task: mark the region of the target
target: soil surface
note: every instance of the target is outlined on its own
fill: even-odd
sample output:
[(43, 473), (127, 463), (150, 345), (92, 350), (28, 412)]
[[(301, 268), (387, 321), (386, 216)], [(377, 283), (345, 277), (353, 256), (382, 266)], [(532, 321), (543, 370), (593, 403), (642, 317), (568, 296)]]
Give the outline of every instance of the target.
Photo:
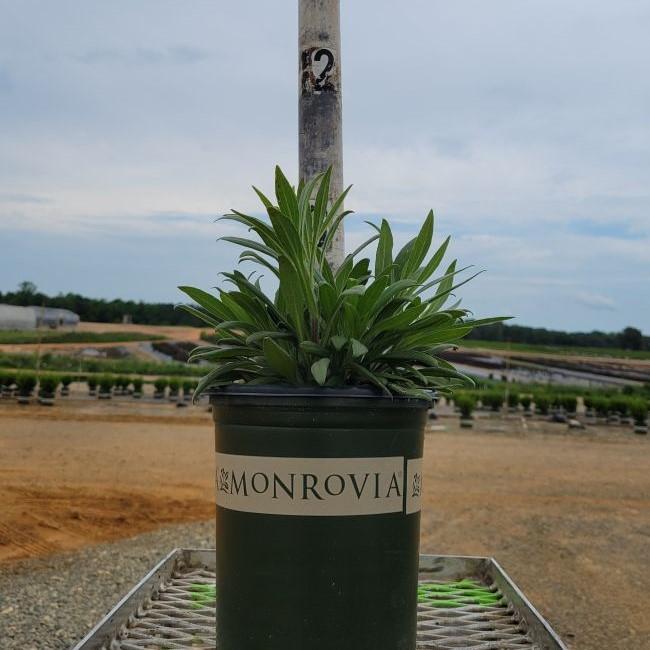
[[(590, 426), (584, 431), (569, 431), (565, 425), (517, 416), (478, 415), (473, 430), (459, 429), (457, 417), (451, 415), (432, 421), (426, 437), (422, 552), (494, 556), (571, 648), (590, 650), (640, 650), (650, 647), (648, 580), (650, 569), (650, 438), (633, 434), (630, 427), (613, 428)], [(16, 560), (76, 549), (153, 530), (170, 523), (209, 520), (213, 515), (213, 440), (210, 418), (205, 406), (179, 409), (172, 404), (144, 400), (138, 403), (127, 397), (102, 402), (71, 397), (50, 408), (33, 405), (21, 408), (5, 399), (0, 402), (0, 570), (13, 566)]]

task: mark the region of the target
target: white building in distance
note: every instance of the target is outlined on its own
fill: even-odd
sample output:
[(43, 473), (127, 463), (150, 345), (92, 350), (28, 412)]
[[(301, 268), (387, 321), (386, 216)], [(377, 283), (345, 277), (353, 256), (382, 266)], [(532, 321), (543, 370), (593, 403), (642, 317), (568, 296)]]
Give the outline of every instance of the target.
[(31, 330), (41, 327), (53, 329), (64, 328), (75, 328), (78, 324), (80, 319), (78, 315), (70, 310), (46, 307), (30, 306), (25, 307), (5, 304), (0, 304), (0, 329), (7, 330)]

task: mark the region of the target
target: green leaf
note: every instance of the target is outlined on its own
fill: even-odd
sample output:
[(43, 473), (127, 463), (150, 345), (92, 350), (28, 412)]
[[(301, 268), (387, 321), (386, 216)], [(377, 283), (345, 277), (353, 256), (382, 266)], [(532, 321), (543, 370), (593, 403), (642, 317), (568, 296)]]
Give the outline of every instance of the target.
[(324, 385), (326, 381), (328, 368), (329, 368), (330, 360), (329, 358), (323, 358), (311, 364), (311, 372), (314, 378), (319, 385)]
[(297, 333), (299, 339), (306, 339), (305, 320), (304, 315), (306, 307), (298, 276), (294, 267), (286, 257), (280, 257), (279, 262), (280, 284), (278, 292), (281, 295), (288, 319)]
[(371, 384), (380, 389), (386, 396), (392, 396), (386, 385), (386, 382), (374, 373), (363, 366), (355, 362), (349, 362), (349, 368), (362, 378), (367, 380)]
[(419, 268), (430, 248), (433, 235), (433, 226), (434, 218), (433, 211), (430, 211), (427, 216), (418, 235), (415, 240), (412, 248), (404, 265), (401, 277), (404, 278), (411, 277)]
[(259, 331), (249, 335), (246, 339), (246, 345), (256, 345), (259, 341), (263, 343), (264, 339), (268, 338), (277, 339), (293, 339), (294, 335), (288, 332), (274, 331)]
[[(299, 211), (297, 197), (295, 192), (281, 170), (279, 166), (276, 166), (275, 183), (276, 199), (277, 197), (279, 210), (290, 219), (294, 225), (298, 225), (299, 215)], [(273, 207), (267, 206), (267, 210)]]
[(263, 343), (263, 351), (269, 366), (277, 372), (284, 378), (290, 382), (295, 382), (297, 377), (297, 371), (296, 362), (280, 345), (270, 338), (266, 338)]
[(229, 316), (222, 304), (216, 297), (200, 289), (187, 286), (181, 286), (177, 287), (203, 308), (211, 315), (221, 320), (226, 320)]
[(182, 304), (175, 307), (182, 310), (183, 310), (209, 325), (215, 328), (217, 328), (220, 322), (208, 314), (189, 305)]
[(264, 244), (245, 238), (230, 236), (225, 236), (220, 238), (220, 241), (223, 241), (236, 244), (245, 248), (249, 248), (260, 253), (276, 258), (279, 255), (271, 248)]
[(304, 352), (318, 356), (324, 357), (329, 355), (330, 353), (326, 348), (318, 344), (311, 341), (303, 341), (299, 344), (299, 348)]
[(426, 283), (436, 270), (444, 257), (450, 241), (450, 237), (448, 236), (443, 243), (434, 254), (428, 263), (424, 267), (419, 270), (418, 282), (422, 284)]
[(379, 275), (392, 265), (392, 255), (393, 239), (390, 227), (387, 221), (383, 219), (380, 227), (379, 240), (376, 253), (374, 273), (377, 277)]
[(337, 351), (339, 351), (347, 344), (348, 340), (346, 337), (336, 335), (331, 337), (332, 344)]
[(266, 208), (271, 207), (272, 203), (259, 189), (254, 186), (253, 185), (253, 189), (256, 193)]
[(350, 338), (352, 353), (354, 357), (360, 357), (368, 352), (368, 348), (362, 343), (354, 338)]

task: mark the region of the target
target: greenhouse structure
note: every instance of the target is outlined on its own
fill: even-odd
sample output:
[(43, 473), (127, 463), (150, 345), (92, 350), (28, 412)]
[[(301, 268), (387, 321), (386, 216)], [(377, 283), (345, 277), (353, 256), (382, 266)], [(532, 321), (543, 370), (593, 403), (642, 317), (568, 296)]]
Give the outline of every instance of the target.
[(77, 326), (80, 320), (78, 315), (71, 311), (63, 309), (33, 306), (18, 306), (6, 304), (0, 304), (0, 330), (33, 330), (39, 327), (44, 327), (53, 329), (62, 328), (73, 328)]

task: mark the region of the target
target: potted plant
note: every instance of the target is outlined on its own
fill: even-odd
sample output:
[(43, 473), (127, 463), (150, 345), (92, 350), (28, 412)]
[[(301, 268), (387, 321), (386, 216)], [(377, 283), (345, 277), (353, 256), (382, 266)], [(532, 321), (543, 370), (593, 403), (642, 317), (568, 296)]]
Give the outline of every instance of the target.
[(70, 391), (70, 385), (73, 380), (72, 376), (68, 375), (64, 375), (60, 377), (61, 388), (60, 392), (61, 396), (68, 396)]
[[(274, 277), (277, 290), (269, 296), (258, 279), (237, 271), (222, 274), (233, 290), (218, 288), (218, 296), (190, 287), (179, 287), (199, 306), (182, 306), (214, 328), (216, 344), (197, 347), (189, 358), (215, 363), (196, 388), (195, 398), (208, 390), (215, 424), (217, 479), (217, 646), (222, 650), (338, 649), (411, 650), (415, 648), (418, 557), (423, 438), (427, 410), (435, 393), (446, 393), (471, 381), (438, 356), (475, 327), (502, 319), (470, 320), (468, 311), (455, 304), (445, 308), (446, 301), (459, 285), (455, 261), (435, 277), (448, 245), (448, 239), (429, 257), (433, 233), (433, 213), (429, 213), (418, 235), (394, 255), (392, 229), (384, 219), (373, 235), (334, 269), (325, 254), (345, 213), (340, 210), (347, 192), (328, 203), (330, 171), (298, 186), (297, 192), (276, 167), (275, 203), (256, 190), (267, 212), (269, 221), (235, 211), (225, 217), (250, 229), (256, 238), (229, 236), (222, 239), (244, 248), (239, 260), (254, 263)], [(374, 241), (377, 245), (374, 261), (357, 256)]]
[(114, 388), (113, 395), (123, 395), (127, 392), (127, 388), (129, 384), (129, 379), (122, 375), (118, 375), (114, 380)]
[(529, 418), (532, 414), (530, 409), (532, 402), (532, 395), (528, 394), (522, 394), (519, 399), (519, 403), (521, 404), (524, 411), (524, 415)]
[(132, 380), (133, 390), (132, 397), (136, 399), (141, 399), (143, 392), (143, 381), (142, 377), (137, 377)]
[(96, 395), (98, 383), (98, 378), (94, 375), (88, 375), (86, 380), (88, 387), (88, 394), (93, 397)]
[(563, 409), (567, 416), (570, 416), (574, 417), (576, 415), (577, 407), (577, 396), (570, 394), (566, 394), (561, 396), (560, 401), (561, 408)]
[(634, 421), (634, 432), (638, 434), (647, 434), (648, 432), (647, 420), (648, 410), (648, 402), (643, 398), (636, 398), (630, 401), (630, 411)]
[(180, 380), (176, 377), (171, 377), (168, 382), (169, 389), (168, 398), (170, 402), (177, 402), (178, 400), (181, 384)]
[(168, 385), (168, 378), (160, 377), (154, 381), (154, 399), (163, 399), (165, 396), (166, 389)]
[(547, 416), (549, 412), (550, 400), (548, 394), (540, 392), (536, 394), (534, 398), (534, 402), (536, 410), (540, 415)]
[(483, 406), (489, 409), (494, 412), (498, 412), (502, 408), (504, 400), (504, 395), (499, 391), (487, 391), (482, 394), (481, 399)]
[(45, 375), (40, 378), (39, 382), (38, 401), (40, 405), (53, 406), (56, 394), (56, 389), (58, 388), (60, 381), (59, 377), (54, 375)]
[(513, 391), (508, 391), (507, 401), (508, 405), (508, 410), (512, 413), (517, 411), (520, 402), (519, 395), (516, 391), (512, 390)]
[(37, 383), (36, 376), (31, 373), (22, 373), (17, 376), (16, 383), (18, 396), (16, 401), (20, 404), (30, 404), (32, 394)]
[(191, 401), (192, 395), (198, 384), (198, 382), (191, 380), (185, 379), (182, 384), (183, 392), (183, 400), (187, 402)]
[(112, 391), (115, 384), (115, 380), (113, 376), (107, 374), (101, 376), (99, 380), (99, 388), (98, 399), (107, 400), (112, 398)]
[(610, 415), (607, 421), (612, 424), (620, 424), (628, 416), (629, 410), (629, 403), (628, 398), (619, 393), (610, 399)]
[(0, 373), (0, 396), (5, 397), (11, 397), (13, 392), (13, 388), (15, 384), (16, 377), (14, 373), (7, 371)]
[(460, 392), (456, 394), (455, 402), (460, 411), (460, 426), (463, 428), (473, 428), (473, 413), (476, 403), (476, 398), (474, 394), (464, 392)]
[(610, 400), (603, 396), (595, 396), (593, 399), (593, 408), (596, 414), (598, 421), (602, 423), (606, 421), (610, 410)]

